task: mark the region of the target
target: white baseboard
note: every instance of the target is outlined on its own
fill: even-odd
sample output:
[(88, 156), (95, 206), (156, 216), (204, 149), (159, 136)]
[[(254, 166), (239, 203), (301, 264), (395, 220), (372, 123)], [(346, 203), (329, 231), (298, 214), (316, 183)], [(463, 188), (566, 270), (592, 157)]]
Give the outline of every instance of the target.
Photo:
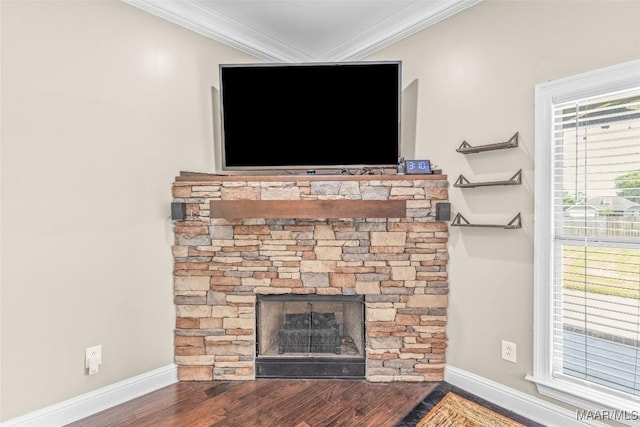
[(445, 377), (446, 382), (478, 396), (490, 402), (512, 411), (529, 419), (550, 427), (582, 427), (586, 426), (599, 427), (607, 427), (606, 425), (592, 420), (578, 420), (575, 412), (553, 404), (547, 401), (511, 388), (474, 374), (452, 366), (448, 365), (445, 368)]
[(7, 421), (1, 424), (2, 427), (58, 427), (81, 419), (140, 396), (177, 382), (177, 365), (171, 364), (119, 382), (56, 404)]

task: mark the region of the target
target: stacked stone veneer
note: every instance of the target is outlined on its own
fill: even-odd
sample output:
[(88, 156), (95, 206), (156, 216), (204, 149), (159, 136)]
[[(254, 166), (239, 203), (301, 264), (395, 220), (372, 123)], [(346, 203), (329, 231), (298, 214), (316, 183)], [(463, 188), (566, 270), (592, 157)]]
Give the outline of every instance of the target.
[[(255, 308), (257, 294), (288, 294), (365, 295), (367, 379), (371, 381), (438, 381), (443, 379), (445, 360), (448, 280), (447, 275), (448, 223), (434, 221), (435, 203), (448, 200), (447, 176), (398, 176), (226, 177), (214, 176), (191, 178), (187, 175), (177, 178), (173, 185), (174, 201), (187, 203), (187, 220), (174, 222), (175, 242), (174, 296), (176, 305), (175, 356), (180, 380), (250, 380), (255, 378), (256, 331)], [(407, 199), (407, 217), (382, 219), (345, 218), (341, 219), (210, 219), (210, 200), (252, 200), (331, 199)]]

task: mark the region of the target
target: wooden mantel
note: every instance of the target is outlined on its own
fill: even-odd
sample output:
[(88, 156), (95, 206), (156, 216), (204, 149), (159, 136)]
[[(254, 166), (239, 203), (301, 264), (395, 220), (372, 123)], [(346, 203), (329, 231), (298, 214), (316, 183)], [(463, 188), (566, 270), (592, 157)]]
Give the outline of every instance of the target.
[(319, 218), (406, 218), (406, 200), (211, 200), (210, 205), (210, 218), (298, 218), (302, 219)]

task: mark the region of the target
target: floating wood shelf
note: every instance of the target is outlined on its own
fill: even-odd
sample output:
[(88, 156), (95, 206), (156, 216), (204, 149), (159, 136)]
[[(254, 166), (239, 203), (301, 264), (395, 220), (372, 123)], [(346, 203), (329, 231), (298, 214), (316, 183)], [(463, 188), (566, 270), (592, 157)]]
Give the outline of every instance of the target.
[(473, 183), (468, 181), (466, 177), (461, 174), (455, 182), (454, 187), (466, 188), (470, 188), (490, 186), (522, 185), (522, 170), (520, 169), (517, 173), (507, 180), (503, 181), (485, 182)]
[(495, 228), (510, 229), (517, 229), (522, 228), (521, 215), (519, 212), (507, 225), (491, 224), (473, 224), (471, 223), (459, 213), (455, 217), (450, 226), (473, 227)]
[(212, 200), (210, 204), (210, 218), (300, 218), (304, 219), (315, 218), (406, 218), (406, 200)]
[(519, 133), (517, 131), (508, 141), (504, 142), (474, 147), (464, 140), (456, 151), (464, 154), (469, 154), (502, 149), (514, 148), (518, 146), (518, 137)]

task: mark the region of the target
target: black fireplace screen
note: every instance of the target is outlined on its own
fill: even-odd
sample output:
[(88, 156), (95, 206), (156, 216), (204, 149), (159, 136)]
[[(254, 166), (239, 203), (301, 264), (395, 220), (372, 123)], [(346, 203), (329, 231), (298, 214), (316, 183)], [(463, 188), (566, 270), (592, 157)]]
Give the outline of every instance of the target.
[(258, 355), (266, 356), (285, 355), (335, 355), (350, 356), (359, 355), (363, 345), (364, 316), (363, 303), (359, 298), (329, 297), (307, 296), (266, 296), (259, 299), (257, 320), (258, 346)]

